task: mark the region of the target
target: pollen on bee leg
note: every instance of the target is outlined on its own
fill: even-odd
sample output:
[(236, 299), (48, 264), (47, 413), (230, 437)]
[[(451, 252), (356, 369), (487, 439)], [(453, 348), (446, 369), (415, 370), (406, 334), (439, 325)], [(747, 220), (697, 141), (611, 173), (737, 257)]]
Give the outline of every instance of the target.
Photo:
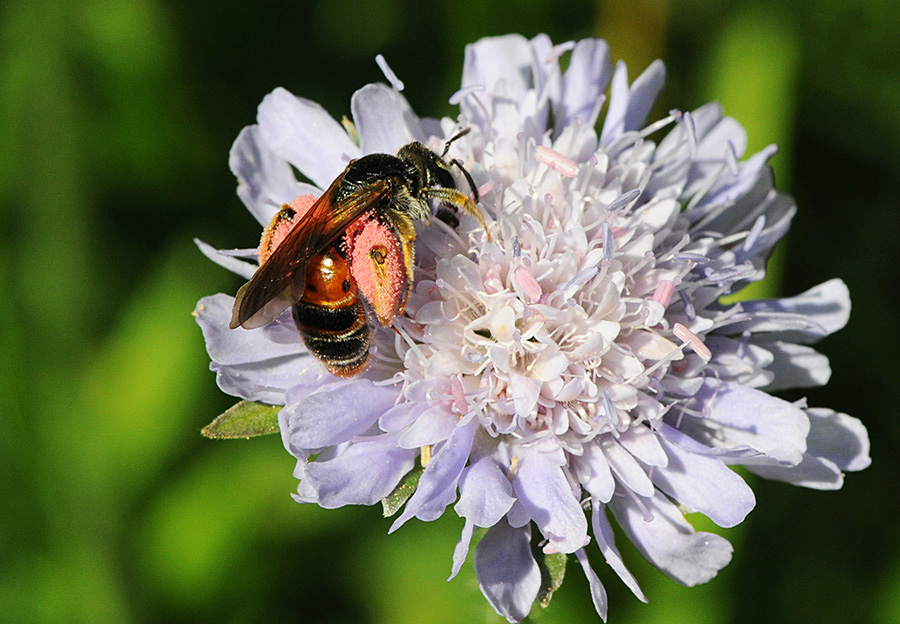
[(293, 228), (303, 214), (305, 214), (316, 201), (316, 197), (312, 195), (299, 195), (288, 204), (283, 204), (263, 231), (258, 248), (259, 263), (263, 264)]
[(373, 219), (367, 223), (360, 233), (353, 240), (351, 252), (351, 273), (360, 291), (371, 306), (381, 324), (386, 326), (390, 324), (393, 318), (402, 312), (407, 284), (407, 273), (402, 249), (394, 233), (385, 224)]

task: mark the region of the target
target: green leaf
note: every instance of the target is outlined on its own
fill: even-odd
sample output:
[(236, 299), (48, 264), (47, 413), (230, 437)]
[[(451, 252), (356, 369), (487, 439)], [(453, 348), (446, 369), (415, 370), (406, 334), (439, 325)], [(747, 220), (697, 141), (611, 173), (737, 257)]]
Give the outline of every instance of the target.
[(568, 554), (558, 553), (552, 554), (543, 554), (536, 558), (541, 572), (542, 585), (537, 597), (539, 603), (542, 608), (546, 608), (550, 603), (553, 592), (561, 586), (564, 578), (568, 558)]
[(408, 473), (406, 474), (396, 488), (386, 497), (382, 501), (384, 517), (390, 517), (396, 513), (412, 495), (415, 491), (420, 477), (425, 469), (417, 462), (416, 466)]
[(277, 433), (279, 429), (277, 416), (282, 406), (246, 401), (240, 401), (215, 419), (200, 432), (206, 437), (216, 439), (232, 439), (241, 438), (248, 439), (252, 437)]

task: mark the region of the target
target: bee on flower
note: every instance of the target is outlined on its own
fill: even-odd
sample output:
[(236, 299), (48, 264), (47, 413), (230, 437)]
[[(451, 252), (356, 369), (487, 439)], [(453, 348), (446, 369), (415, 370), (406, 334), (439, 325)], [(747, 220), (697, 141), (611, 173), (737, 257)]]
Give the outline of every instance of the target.
[[(656, 61), (631, 83), (624, 63), (613, 66), (606, 43), (596, 38), (554, 46), (548, 37), (509, 36), (481, 40), (466, 48), (461, 88), (449, 100), (460, 108), (457, 119), (419, 119), (401, 94), (402, 86), (384, 64), (390, 85), (367, 84), (350, 101), (355, 135), (314, 103), (277, 88), (260, 105), (258, 123), (240, 133), (229, 157), (240, 197), (263, 227), (298, 196), (328, 197), (349, 166), (417, 144), (443, 163), (440, 177), (404, 187), (417, 202), (402, 237), (410, 274), (378, 315), (378, 289), (367, 285), (353, 321), (366, 327), (364, 362), (344, 376), (315, 351), (291, 307), (306, 296), (304, 287), (274, 287), (242, 317), (241, 302), (224, 293), (202, 299), (196, 312), (221, 389), (244, 400), (279, 406), (278, 424), (286, 449), (297, 458), (295, 500), (328, 508), (379, 503), (417, 476), (389, 531), (415, 518), (430, 522), (452, 508), (465, 522), (450, 565), (451, 579), (465, 563), (476, 528), (485, 530), (471, 557), (482, 593), (494, 609), (511, 622), (521, 621), (545, 595), (541, 572), (548, 558), (573, 556), (587, 577), (597, 614), (607, 616), (606, 592), (586, 553), (594, 548), (639, 600), (647, 601), (614, 542), (613, 522), (651, 564), (682, 585), (707, 582), (732, 559), (732, 547), (724, 537), (693, 529), (683, 514), (698, 511), (723, 528), (738, 525), (755, 506), (753, 491), (732, 467), (817, 490), (841, 488), (844, 473), (869, 465), (867, 430), (852, 416), (777, 398), (772, 391), (822, 385), (830, 375), (829, 363), (809, 345), (844, 326), (851, 306), (847, 287), (837, 278), (790, 298), (726, 303), (721, 299), (764, 277), (766, 261), (796, 212), (793, 199), (775, 190), (769, 163), (775, 147), (747, 156), (744, 129), (715, 103), (646, 120), (665, 79), (664, 65)], [(327, 234), (305, 260), (331, 249), (355, 285), (377, 259), (372, 246), (343, 231)], [(206, 256), (249, 280), (268, 266), (255, 250), (225, 252), (199, 242)], [(389, 210), (396, 186), (364, 207)], [(439, 218), (448, 203), (456, 217)], [(262, 322), (243, 323), (263, 309)], [(311, 182), (297, 181), (293, 167)]]

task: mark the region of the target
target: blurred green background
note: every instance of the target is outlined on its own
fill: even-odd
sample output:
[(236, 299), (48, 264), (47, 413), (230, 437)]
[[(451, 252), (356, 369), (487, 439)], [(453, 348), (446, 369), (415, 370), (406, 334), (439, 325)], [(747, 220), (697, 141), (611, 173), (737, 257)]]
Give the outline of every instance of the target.
[[(198, 430), (235, 400), (218, 392), (191, 310), (201, 295), (235, 291), (240, 280), (204, 259), (190, 241), (196, 235), (220, 247), (253, 245), (259, 229), (237, 198), (227, 163), (229, 146), (265, 94), (278, 85), (323, 104), (337, 119), (348, 112), (351, 93), (367, 82), (384, 80), (373, 59), (382, 52), (406, 85), (406, 95), (420, 116), (452, 114), (447, 100), (460, 81), (464, 44), (486, 35), (547, 32), (557, 42), (594, 35), (609, 39), (613, 57), (627, 60), (632, 79), (655, 57), (665, 58), (670, 76), (659, 110), (690, 109), (715, 98), (749, 130), (751, 151), (774, 142), (782, 147), (773, 163), (780, 187), (796, 195), (800, 209), (766, 292), (794, 294), (837, 275), (849, 284), (855, 308), (848, 328), (819, 345), (834, 365), (831, 385), (808, 392), (810, 405), (833, 407), (864, 419), (872, 438), (873, 467), (849, 478), (842, 492), (820, 493), (753, 479), (759, 505), (742, 526), (725, 532), (737, 550), (732, 564), (707, 586), (684, 590), (644, 564), (631, 548), (624, 553), (651, 601), (643, 606), (597, 561), (610, 596), (611, 623), (900, 622), (899, 412), (888, 391), (900, 376), (897, 272), (900, 267), (900, 4), (893, 0), (807, 2), (684, 0), (604, 3), (582, 0), (496, 0), (489, 4), (401, 0), (274, 2), (175, 3), (156, 0), (5, 0), (0, 7), (0, 563), (0, 622), (497, 622), (477, 590), (470, 561), (456, 580), (445, 583), (461, 521), (450, 513), (431, 525), (413, 521), (391, 537), (378, 508), (325, 511), (291, 502), (293, 461), (276, 436), (242, 443), (202, 440)], [(584, 578), (575, 565), (540, 622), (597, 622)]]

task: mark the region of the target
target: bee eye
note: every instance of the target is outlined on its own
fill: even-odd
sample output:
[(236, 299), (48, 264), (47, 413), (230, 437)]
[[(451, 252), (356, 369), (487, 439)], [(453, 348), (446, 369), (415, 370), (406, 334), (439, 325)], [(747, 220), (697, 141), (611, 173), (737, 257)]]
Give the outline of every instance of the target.
[(385, 263), (386, 259), (386, 249), (380, 246), (377, 246), (372, 248), (370, 252), (370, 256), (377, 264), (381, 265)]

